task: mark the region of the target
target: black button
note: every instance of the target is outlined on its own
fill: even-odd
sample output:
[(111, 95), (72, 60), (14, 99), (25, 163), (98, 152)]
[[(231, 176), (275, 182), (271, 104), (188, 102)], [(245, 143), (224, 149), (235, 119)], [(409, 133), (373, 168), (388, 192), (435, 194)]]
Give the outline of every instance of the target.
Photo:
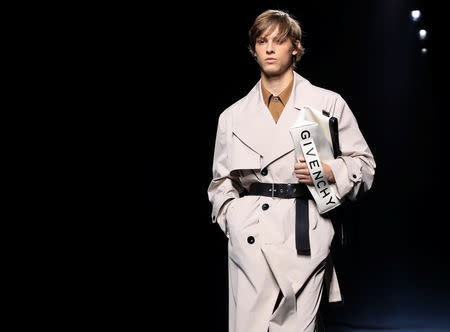
[(247, 241), (249, 244), (253, 244), (255, 241), (254, 237), (253, 236), (249, 236), (247, 239)]
[(356, 179), (357, 177), (355, 174), (351, 175), (354, 176), (352, 177)]
[(267, 168), (265, 168), (261, 170), (261, 174), (264, 176), (266, 176), (268, 173)]
[(215, 220), (216, 218), (216, 216), (212, 216), (214, 217), (211, 219)]
[(262, 205), (262, 209), (265, 210), (267, 210), (269, 207), (270, 206), (266, 203)]

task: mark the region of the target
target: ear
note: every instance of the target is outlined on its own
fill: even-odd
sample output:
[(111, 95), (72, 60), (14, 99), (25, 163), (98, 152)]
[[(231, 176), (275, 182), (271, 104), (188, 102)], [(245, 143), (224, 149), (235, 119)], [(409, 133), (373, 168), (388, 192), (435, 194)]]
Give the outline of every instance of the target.
[(292, 46), (294, 46), (294, 50), (292, 51), (292, 55), (296, 55), (297, 54), (299, 49), (300, 49), (301, 45), (299, 40), (296, 40), (294, 45)]

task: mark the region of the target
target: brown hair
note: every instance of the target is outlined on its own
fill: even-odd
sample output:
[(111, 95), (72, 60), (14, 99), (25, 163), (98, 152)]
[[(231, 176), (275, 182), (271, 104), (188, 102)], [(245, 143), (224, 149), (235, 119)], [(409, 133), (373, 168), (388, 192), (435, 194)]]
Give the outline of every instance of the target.
[(271, 33), (277, 26), (279, 31), (277, 38), (283, 40), (288, 37), (291, 40), (293, 47), (299, 52), (295, 55), (293, 55), (293, 62), (294, 66), (301, 58), (305, 51), (304, 47), (300, 43), (300, 47), (297, 47), (297, 41), (301, 42), (302, 32), (299, 22), (292, 17), (293, 16), (284, 11), (278, 10), (267, 10), (260, 14), (255, 20), (253, 25), (249, 31), (249, 41), (250, 39), (249, 50), (253, 56), (255, 53), (255, 49), (256, 39), (268, 28), (270, 28), (268, 32)]

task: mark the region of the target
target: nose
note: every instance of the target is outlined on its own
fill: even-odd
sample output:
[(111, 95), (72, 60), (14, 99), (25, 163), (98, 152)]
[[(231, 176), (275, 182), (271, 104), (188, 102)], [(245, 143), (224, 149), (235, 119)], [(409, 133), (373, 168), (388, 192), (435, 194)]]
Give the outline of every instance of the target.
[(269, 40), (266, 45), (267, 45), (266, 52), (266, 54), (271, 54), (275, 52), (274, 45), (274, 44), (272, 40)]

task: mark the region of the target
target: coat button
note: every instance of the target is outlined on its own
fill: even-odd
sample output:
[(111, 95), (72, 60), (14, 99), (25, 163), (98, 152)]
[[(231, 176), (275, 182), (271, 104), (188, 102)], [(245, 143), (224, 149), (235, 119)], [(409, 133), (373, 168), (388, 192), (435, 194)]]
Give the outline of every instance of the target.
[(255, 241), (254, 237), (253, 236), (249, 236), (247, 239), (247, 241), (249, 244), (253, 244)]
[(268, 173), (267, 168), (265, 168), (261, 170), (261, 175), (266, 176)]
[(262, 206), (262, 210), (267, 210), (269, 207), (270, 206), (266, 203), (265, 202)]
[(354, 176), (352, 177), (356, 179), (357, 177), (355, 174), (351, 175)]

